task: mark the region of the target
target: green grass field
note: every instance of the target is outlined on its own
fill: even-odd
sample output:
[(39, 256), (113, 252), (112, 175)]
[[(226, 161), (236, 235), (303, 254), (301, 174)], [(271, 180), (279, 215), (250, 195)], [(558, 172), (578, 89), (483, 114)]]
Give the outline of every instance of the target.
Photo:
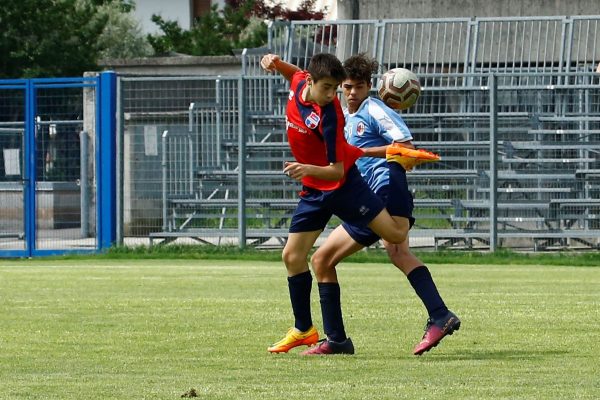
[[(394, 268), (385, 264), (346, 264), (339, 270), (346, 327), (355, 344), (357, 355), (305, 358), (295, 349), (288, 354), (268, 354), (265, 348), (283, 334), (292, 322), (284, 269), (281, 262), (259, 261), (185, 260), (110, 260), (89, 258), (66, 260), (0, 261), (0, 399), (176, 399), (193, 387), (199, 399), (479, 399), (598, 399), (600, 395), (600, 268), (524, 265), (429, 265), (447, 304), (464, 320), (460, 331), (420, 358), (410, 353), (421, 334), (427, 315), (405, 278)], [(316, 287), (313, 291), (313, 316), (318, 327), (322, 327)]]

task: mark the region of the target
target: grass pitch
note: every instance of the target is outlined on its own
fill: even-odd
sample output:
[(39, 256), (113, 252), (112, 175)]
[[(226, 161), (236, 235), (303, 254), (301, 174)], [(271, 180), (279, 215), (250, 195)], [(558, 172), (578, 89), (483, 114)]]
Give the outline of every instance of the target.
[[(266, 347), (282, 335), (292, 323), (284, 269), (281, 262), (198, 260), (89, 260), (0, 261), (0, 399), (176, 399), (193, 389), (199, 399), (430, 399), (434, 398), (479, 399), (597, 399), (600, 392), (600, 336), (598, 328), (600, 313), (600, 268), (524, 265), (429, 265), (447, 305), (462, 318), (462, 329), (420, 358), (410, 352), (420, 338), (426, 318), (425, 310), (402, 274), (388, 264), (345, 264), (339, 268), (346, 330), (356, 344), (356, 356), (300, 357), (298, 348), (287, 354), (267, 354)], [(322, 328), (316, 286), (313, 290), (313, 316), (317, 327)]]

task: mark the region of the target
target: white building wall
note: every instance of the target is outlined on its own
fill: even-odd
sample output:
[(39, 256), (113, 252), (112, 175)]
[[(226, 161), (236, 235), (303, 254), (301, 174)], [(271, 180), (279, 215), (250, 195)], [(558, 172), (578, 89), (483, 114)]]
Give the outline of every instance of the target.
[[(327, 8), (327, 13), (325, 19), (328, 20), (333, 20), (337, 19), (337, 0), (316, 0), (315, 3), (314, 10), (322, 10)], [(288, 0), (283, 2), (287, 7), (292, 10), (297, 10), (298, 6), (302, 3), (302, 0)]]
[(136, 6), (134, 12), (136, 19), (140, 22), (142, 30), (145, 34), (155, 34), (159, 32), (158, 26), (151, 21), (152, 14), (160, 15), (165, 20), (174, 20), (178, 22), (179, 26), (186, 30), (190, 30), (191, 18), (191, 13), (190, 0), (136, 0)]
[(350, 15), (352, 7), (358, 7), (358, 19), (391, 19), (414, 18), (494, 17), (541, 16), (599, 15), (600, 11), (600, 0), (497, 0), (493, 1), (487, 0), (399, 0), (395, 1), (383, 0), (336, 0), (340, 3), (338, 7), (340, 15)]

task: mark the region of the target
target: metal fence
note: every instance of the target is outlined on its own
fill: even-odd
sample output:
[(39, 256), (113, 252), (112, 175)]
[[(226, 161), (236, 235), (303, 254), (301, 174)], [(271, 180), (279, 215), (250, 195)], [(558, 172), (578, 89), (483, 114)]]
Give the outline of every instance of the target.
[[(417, 222), (410, 235), (431, 246), (506, 247), (532, 247), (537, 249), (578, 245), (597, 248), (600, 235), (600, 85), (599, 76), (591, 73), (549, 73), (528, 73), (446, 74), (421, 74), (423, 92), (418, 104), (403, 115), (419, 146), (441, 153), (442, 162), (420, 167), (407, 175), (415, 198)], [(278, 77), (256, 76), (252, 77), (121, 79), (121, 98), (140, 99), (143, 92), (148, 100), (125, 101), (123, 106), (124, 236), (150, 236), (151, 242), (186, 237), (209, 243), (280, 244), (285, 240), (290, 216), (297, 201), (298, 184), (281, 173), (283, 161), (292, 159), (286, 142), (284, 109), (288, 93), (287, 84)], [(529, 85), (511, 85), (528, 78)], [(327, 228), (332, 228), (340, 222), (334, 218)], [(452, 89), (447, 85), (450, 80), (458, 83)], [(257, 87), (269, 92), (256, 92)]]
[[(600, 57), (600, 44), (597, 40), (599, 16), (502, 18), (276, 22), (270, 24), (268, 48), (246, 50), (242, 53), (243, 77), (152, 81), (146, 94), (170, 84), (180, 94), (177, 101), (154, 101), (150, 112), (138, 108), (135, 112), (123, 111), (136, 121), (143, 117), (143, 127), (126, 122), (124, 128), (129, 144), (149, 140), (162, 149), (140, 157), (125, 146), (124, 160), (156, 157), (148, 174), (156, 184), (145, 181), (138, 191), (125, 184), (128, 201), (123, 225), (125, 234), (139, 232), (156, 239), (171, 240), (183, 236), (219, 243), (232, 237), (234, 242), (260, 244), (272, 239), (283, 242), (299, 186), (281, 175), (282, 162), (291, 158), (286, 142), (284, 119), (288, 85), (280, 79), (268, 76), (258, 67), (261, 56), (269, 50), (304, 68), (313, 54), (320, 52), (334, 53), (341, 59), (362, 51), (378, 59), (382, 71), (401, 65), (418, 73), (424, 88), (420, 101), (404, 115), (419, 144), (443, 154), (443, 161), (408, 174), (416, 201), (417, 225), (410, 235), (427, 238), (433, 245), (531, 246), (538, 248), (578, 243), (587, 246), (598, 246), (598, 77), (590, 73)], [(123, 96), (137, 99), (133, 86), (141, 83), (127, 79), (123, 82)], [(128, 177), (145, 172), (129, 170)], [(135, 210), (134, 204), (144, 204), (144, 210)], [(147, 226), (137, 223), (139, 213)], [(155, 136), (162, 139), (148, 139), (148, 130)], [(160, 179), (155, 168), (161, 164)], [(340, 222), (333, 219), (328, 229)]]
[[(96, 178), (97, 152), (100, 140), (94, 140), (98, 135), (99, 77), (75, 78), (0, 80), (0, 257), (31, 256), (83, 251), (88, 252), (98, 251), (99, 245), (98, 235), (102, 225), (97, 219), (98, 182)], [(105, 91), (107, 96), (114, 96), (109, 91)]]
[[(279, 54), (286, 60), (306, 68), (312, 55), (319, 52), (334, 53), (342, 60), (353, 54), (364, 52), (376, 58), (381, 66), (381, 72), (396, 67), (405, 67), (420, 75), (428, 73), (475, 73), (504, 72), (509, 73), (592, 72), (600, 57), (600, 16), (557, 16), (549, 17), (450, 18), (432, 19), (337, 21), (298, 21), (273, 23), (270, 27), (268, 50)], [(259, 56), (255, 55), (244, 58), (245, 71), (248, 75), (264, 73), (258, 67)], [(511, 84), (528, 84), (528, 76), (523, 76), (524, 81)]]

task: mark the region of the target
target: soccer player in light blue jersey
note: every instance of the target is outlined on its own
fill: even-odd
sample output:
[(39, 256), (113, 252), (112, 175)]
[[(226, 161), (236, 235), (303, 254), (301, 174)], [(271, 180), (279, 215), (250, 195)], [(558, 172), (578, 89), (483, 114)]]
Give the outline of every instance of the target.
[[(385, 159), (386, 149), (391, 144), (413, 148), (411, 132), (399, 114), (376, 98), (368, 97), (371, 86), (371, 75), (379, 69), (377, 62), (363, 54), (350, 57), (343, 63), (349, 77), (342, 82), (342, 90), (347, 102), (345, 133), (348, 143), (361, 148), (371, 157), (361, 157), (356, 163), (363, 177), (376, 194), (382, 198), (391, 214), (408, 218), (412, 227), (415, 221), (412, 216), (413, 200), (406, 179), (406, 174), (389, 174), (389, 169)], [(336, 228), (313, 255), (311, 261), (318, 282), (326, 341), (306, 351), (305, 354), (332, 354), (327, 342), (343, 342), (346, 338), (341, 309), (340, 292), (336, 270), (337, 264), (350, 255), (377, 242), (380, 238), (369, 229), (345, 223)], [(460, 319), (447, 308), (439, 293), (428, 269), (410, 250), (408, 238), (400, 244), (383, 243), (393, 264), (404, 273), (427, 310), (429, 316), (423, 337), (413, 350), (414, 355), (420, 355), (434, 347), (447, 335), (451, 334), (460, 327)], [(396, 193), (403, 193), (402, 201), (392, 204), (388, 201), (388, 192), (392, 190)], [(323, 303), (324, 299), (334, 299), (328, 303)]]

